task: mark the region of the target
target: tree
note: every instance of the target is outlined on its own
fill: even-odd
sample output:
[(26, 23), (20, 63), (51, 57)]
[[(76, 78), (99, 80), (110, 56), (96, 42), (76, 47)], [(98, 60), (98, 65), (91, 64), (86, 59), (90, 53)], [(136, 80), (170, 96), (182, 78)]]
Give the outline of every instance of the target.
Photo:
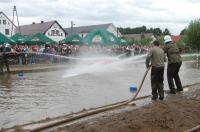
[(189, 25), (186, 33), (187, 37), (189, 43), (188, 43), (191, 48), (199, 50), (198, 51), (199, 53), (200, 47), (200, 19), (196, 19), (196, 20), (191, 21)]
[(156, 36), (161, 36), (162, 34), (162, 30), (160, 28), (157, 28), (153, 29), (153, 34)]
[(152, 42), (152, 38), (142, 38), (141, 41), (140, 39), (138, 43), (142, 45), (148, 45)]
[(171, 35), (170, 31), (166, 28), (165, 29), (163, 32), (163, 35)]
[(186, 33), (186, 28), (184, 28), (180, 33), (180, 35), (185, 35)]

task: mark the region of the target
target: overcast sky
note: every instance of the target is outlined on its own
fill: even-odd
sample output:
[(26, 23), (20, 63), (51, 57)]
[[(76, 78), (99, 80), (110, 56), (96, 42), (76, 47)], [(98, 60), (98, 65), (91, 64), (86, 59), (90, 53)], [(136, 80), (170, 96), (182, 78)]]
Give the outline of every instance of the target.
[(192, 20), (200, 18), (200, 0), (0, 0), (0, 11), (3, 11), (12, 21), (12, 10), (14, 5), (16, 5), (19, 17), (20, 25), (29, 24), (33, 22), (48, 21), (57, 20), (64, 28), (70, 26), (70, 21), (74, 21), (75, 26), (79, 26), (99, 24), (112, 23), (118, 27), (135, 27), (144, 25), (148, 27), (152, 27), (154, 28), (158, 27), (162, 29), (167, 28), (171, 31), (172, 34), (179, 34), (182, 29), (188, 26), (189, 22)]

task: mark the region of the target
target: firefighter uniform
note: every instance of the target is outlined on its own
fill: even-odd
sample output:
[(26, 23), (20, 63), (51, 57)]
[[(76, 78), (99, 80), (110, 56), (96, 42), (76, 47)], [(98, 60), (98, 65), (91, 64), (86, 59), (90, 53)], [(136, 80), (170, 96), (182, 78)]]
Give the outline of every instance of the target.
[(175, 94), (176, 92), (176, 91), (174, 84), (174, 80), (177, 88), (177, 91), (181, 91), (183, 90), (181, 81), (179, 75), (179, 71), (182, 64), (182, 61), (179, 50), (177, 46), (171, 42), (170, 42), (165, 45), (164, 49), (167, 54), (168, 61), (167, 72), (167, 76), (170, 92), (170, 93)]
[(10, 49), (9, 44), (5, 44), (7, 45), (0, 48), (1, 55), (1, 57), (0, 60), (1, 58), (0, 64), (1, 62), (0, 67), (0, 72), (4, 72), (3, 71), (4, 64), (6, 66), (8, 74), (10, 71), (8, 59), (10, 51), (11, 53), (11, 47)]
[(149, 50), (146, 60), (146, 67), (149, 67), (151, 63), (152, 68), (151, 71), (151, 80), (152, 96), (153, 96), (152, 99), (155, 100), (158, 98), (158, 94), (159, 95), (159, 99), (162, 100), (164, 99), (163, 80), (164, 82), (164, 66), (165, 58), (165, 54), (162, 48), (159, 47), (159, 44), (157, 40), (156, 43), (158, 43), (158, 45), (155, 45), (154, 43), (154, 47)]

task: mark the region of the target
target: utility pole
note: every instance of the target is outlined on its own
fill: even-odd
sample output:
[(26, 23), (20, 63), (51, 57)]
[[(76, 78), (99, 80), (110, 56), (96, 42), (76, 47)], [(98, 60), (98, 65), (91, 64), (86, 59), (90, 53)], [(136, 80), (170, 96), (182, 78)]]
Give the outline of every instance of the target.
[(75, 24), (74, 25), (73, 21), (71, 21), (71, 36), (73, 33), (73, 27)]
[(11, 37), (13, 34), (13, 30), (14, 18), (16, 14), (18, 26), (18, 31), (21, 35), (21, 32), (19, 22), (17, 10), (15, 5), (13, 8), (13, 15), (12, 22), (12, 26)]

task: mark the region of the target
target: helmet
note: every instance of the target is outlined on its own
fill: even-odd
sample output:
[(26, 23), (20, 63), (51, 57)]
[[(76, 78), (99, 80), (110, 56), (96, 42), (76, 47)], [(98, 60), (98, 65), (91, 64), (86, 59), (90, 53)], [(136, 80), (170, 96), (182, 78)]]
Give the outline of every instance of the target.
[(167, 34), (164, 38), (164, 42), (165, 44), (169, 42), (172, 42), (172, 40), (170, 36), (168, 35)]

